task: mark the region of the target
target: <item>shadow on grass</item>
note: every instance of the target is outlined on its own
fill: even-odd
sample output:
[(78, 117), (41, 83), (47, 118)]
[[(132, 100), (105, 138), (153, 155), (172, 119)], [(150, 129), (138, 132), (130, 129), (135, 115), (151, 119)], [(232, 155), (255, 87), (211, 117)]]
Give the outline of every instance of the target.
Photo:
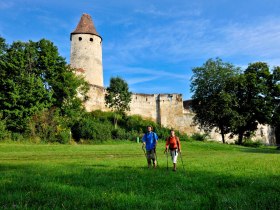
[(246, 147), (239, 150), (243, 152), (254, 153), (260, 153), (275, 154), (280, 154), (280, 150), (279, 150), (275, 148), (258, 148), (250, 147)]
[(105, 165), (77, 165), (76, 167), (72, 164), (55, 167), (51, 167), (47, 165), (32, 164), (20, 165), (10, 165), (0, 164), (1, 173), (0, 184), (0, 209), (10, 208), (23, 209), (37, 209), (41, 208), (45, 209), (279, 209), (280, 203), (280, 176), (273, 176), (237, 177), (227, 174), (210, 173), (205, 171), (181, 171), (173, 172), (165, 168), (149, 169), (141, 167), (125, 166), (109, 167)]

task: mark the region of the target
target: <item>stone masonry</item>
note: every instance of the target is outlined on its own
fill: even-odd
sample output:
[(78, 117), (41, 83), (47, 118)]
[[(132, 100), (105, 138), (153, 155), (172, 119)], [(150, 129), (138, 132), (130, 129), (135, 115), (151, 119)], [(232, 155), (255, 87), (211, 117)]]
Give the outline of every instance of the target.
[[(86, 111), (100, 110), (105, 111), (109, 111), (105, 104), (105, 96), (106, 90), (103, 86), (102, 46), (102, 38), (97, 32), (89, 15), (84, 13), (79, 23), (75, 30), (71, 34), (71, 66), (77, 69), (77, 73), (83, 75), (90, 85), (90, 90), (88, 94), (89, 99), (85, 104)], [(192, 125), (193, 121), (194, 113), (191, 112), (189, 107), (190, 101), (182, 101), (182, 94), (149, 94), (133, 93), (130, 105), (131, 111), (127, 113), (130, 115), (139, 115), (144, 118), (152, 120), (164, 126), (178, 130), (181, 132), (186, 133), (190, 135), (197, 132), (201, 133), (202, 131), (196, 126)], [(271, 144), (275, 140), (273, 136), (273, 130), (268, 126), (259, 125), (260, 128), (257, 132), (256, 139), (262, 139), (267, 144)], [(214, 130), (210, 133), (210, 137), (214, 140), (221, 141), (221, 135)], [(231, 142), (234, 140), (227, 137), (227, 141)]]

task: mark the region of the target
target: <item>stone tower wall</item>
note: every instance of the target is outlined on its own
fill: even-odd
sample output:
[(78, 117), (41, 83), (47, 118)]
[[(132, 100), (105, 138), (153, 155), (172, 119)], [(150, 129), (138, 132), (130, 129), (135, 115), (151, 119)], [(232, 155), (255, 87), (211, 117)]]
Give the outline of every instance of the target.
[(100, 37), (95, 35), (89, 34), (72, 34), (71, 39), (71, 54), (70, 63), (73, 68), (76, 68), (79, 73), (82, 74), (91, 85), (97, 85), (103, 87), (103, 77), (102, 54), (102, 41)]

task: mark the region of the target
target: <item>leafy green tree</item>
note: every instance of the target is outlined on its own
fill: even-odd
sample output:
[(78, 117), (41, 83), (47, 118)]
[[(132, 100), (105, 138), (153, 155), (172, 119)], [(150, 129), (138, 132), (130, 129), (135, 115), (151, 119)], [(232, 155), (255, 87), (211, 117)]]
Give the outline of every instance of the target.
[(278, 66), (277, 66), (273, 68), (272, 75), (272, 85), (270, 89), (271, 90), (270, 94), (271, 93), (273, 107), (270, 124), (271, 125), (275, 128), (276, 144), (280, 144), (280, 67)]
[(110, 108), (115, 112), (114, 123), (115, 127), (117, 127), (117, 122), (124, 113), (125, 115), (125, 111), (129, 111), (130, 109), (129, 103), (130, 103), (132, 98), (132, 94), (129, 90), (128, 84), (121, 78), (120, 77), (110, 78), (110, 84), (108, 88), (107, 86), (105, 98), (106, 106)]
[(229, 123), (232, 116), (231, 106), (232, 102), (232, 93), (227, 91), (229, 88), (229, 83), (234, 76), (238, 75), (240, 69), (231, 64), (223, 62), (220, 58), (214, 59), (216, 60), (210, 59), (200, 67), (193, 68), (193, 76), (191, 80), (191, 91), (194, 93), (192, 97), (192, 104), (191, 108), (195, 114), (194, 120), (195, 124), (198, 124), (204, 131), (209, 132), (214, 128), (218, 129), (222, 137), (223, 143), (225, 143), (225, 134), (230, 133), (230, 125)]
[(0, 93), (0, 106), (3, 113), (3, 117), (7, 119), (7, 128), (15, 132), (19, 132), (24, 130), (27, 126), (28, 120), (32, 115), (39, 111), (51, 106), (52, 98), (52, 92), (48, 91), (44, 86), (43, 80), (39, 77), (38, 78), (34, 72), (29, 71), (28, 61), (26, 58), (26, 43), (16, 42), (4, 53), (3, 58), (4, 62), (1, 63), (0, 74), (0, 84), (1, 88)]
[(17, 132), (23, 132), (27, 129), (27, 125), (32, 116), (51, 107), (56, 107), (60, 109), (61, 115), (66, 116), (73, 114), (73, 110), (78, 110), (82, 109), (82, 101), (87, 99), (85, 96), (88, 89), (88, 86), (84, 79), (75, 75), (75, 70), (70, 68), (67, 64), (64, 58), (60, 56), (56, 47), (50, 41), (43, 39), (37, 42), (30, 41), (28, 42), (14, 42), (11, 46), (7, 46), (3, 38), (0, 38), (0, 45), (0, 107), (3, 113), (3, 118), (7, 119), (7, 128), (12, 131)]
[(262, 62), (256, 62), (249, 65), (244, 73), (235, 78), (235, 81), (233, 85), (231, 85), (231, 91), (235, 94), (232, 101), (232, 113), (234, 113), (231, 122), (231, 129), (232, 133), (238, 135), (238, 144), (243, 144), (243, 137), (250, 137), (253, 132), (257, 129), (258, 124), (268, 124), (271, 120), (271, 115), (273, 107), (271, 93), (270, 93), (272, 85), (272, 77), (267, 64)]

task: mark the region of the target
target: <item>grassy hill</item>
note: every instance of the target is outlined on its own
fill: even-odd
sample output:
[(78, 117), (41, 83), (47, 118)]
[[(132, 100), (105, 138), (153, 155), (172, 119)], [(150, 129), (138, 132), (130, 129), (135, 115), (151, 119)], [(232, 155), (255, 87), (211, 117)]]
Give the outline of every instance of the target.
[(140, 144), (132, 142), (115, 143), (98, 145), (54, 145), (10, 144), (0, 144), (0, 209), (279, 209), (280, 203), (280, 151), (273, 148), (248, 148), (239, 146), (205, 142), (182, 142), (182, 156), (185, 170), (183, 169), (181, 159), (178, 159), (178, 169), (176, 173), (171, 170), (171, 162), (168, 156), (169, 170), (167, 170), (167, 159), (163, 153), (164, 143), (160, 142), (157, 153), (159, 165), (158, 169), (147, 169), (145, 157)]

